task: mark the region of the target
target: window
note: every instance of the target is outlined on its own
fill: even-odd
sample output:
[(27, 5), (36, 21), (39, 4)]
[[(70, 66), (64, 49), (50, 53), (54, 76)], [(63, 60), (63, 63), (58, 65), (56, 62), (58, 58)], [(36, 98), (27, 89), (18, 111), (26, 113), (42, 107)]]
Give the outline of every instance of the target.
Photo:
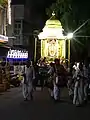
[(21, 32), (21, 28), (22, 24), (21, 26), (22, 22), (20, 21), (15, 21), (14, 27), (14, 31), (15, 35), (19, 35)]
[(15, 35), (19, 35), (20, 34), (20, 30), (16, 29), (14, 31)]
[(21, 24), (18, 24), (18, 28), (21, 29)]
[(17, 24), (16, 23), (14, 28), (17, 28)]

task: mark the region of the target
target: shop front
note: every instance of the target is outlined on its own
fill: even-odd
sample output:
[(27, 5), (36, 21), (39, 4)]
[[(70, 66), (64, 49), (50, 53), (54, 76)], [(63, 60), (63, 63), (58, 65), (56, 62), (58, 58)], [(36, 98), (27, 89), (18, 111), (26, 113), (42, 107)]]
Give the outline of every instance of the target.
[(14, 62), (19, 62), (17, 63), (22, 62), (29, 60), (28, 59), (28, 51), (21, 49), (9, 49), (7, 56), (7, 60), (8, 60), (13, 63)]

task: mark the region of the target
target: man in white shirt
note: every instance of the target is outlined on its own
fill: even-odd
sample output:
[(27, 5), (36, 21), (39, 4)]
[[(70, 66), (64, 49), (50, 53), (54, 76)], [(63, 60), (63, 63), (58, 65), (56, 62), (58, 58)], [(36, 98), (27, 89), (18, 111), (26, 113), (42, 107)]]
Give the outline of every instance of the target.
[(24, 99), (26, 100), (30, 100), (31, 99), (32, 101), (33, 97), (33, 81), (35, 78), (35, 74), (34, 67), (30, 65), (32, 64), (29, 62), (27, 62), (26, 70), (25, 73), (25, 77), (23, 85), (24, 83), (24, 89), (23, 94), (24, 92), (23, 96), (24, 94)]

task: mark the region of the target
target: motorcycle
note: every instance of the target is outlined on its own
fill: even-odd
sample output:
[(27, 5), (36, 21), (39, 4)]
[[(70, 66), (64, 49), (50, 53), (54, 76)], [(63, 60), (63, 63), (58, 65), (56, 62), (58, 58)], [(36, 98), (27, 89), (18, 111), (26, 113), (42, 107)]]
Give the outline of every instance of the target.
[(19, 76), (15, 74), (16, 75), (11, 76), (10, 84), (14, 86), (15, 87), (19, 87), (21, 83), (20, 79), (19, 81)]

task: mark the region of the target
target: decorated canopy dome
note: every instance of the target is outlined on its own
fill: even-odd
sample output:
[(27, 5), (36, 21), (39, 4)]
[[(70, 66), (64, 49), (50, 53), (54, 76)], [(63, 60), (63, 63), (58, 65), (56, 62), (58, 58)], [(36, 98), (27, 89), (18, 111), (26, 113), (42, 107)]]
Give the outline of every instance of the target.
[(47, 20), (43, 29), (43, 33), (42, 31), (39, 35), (39, 39), (46, 39), (51, 38), (60, 39), (64, 39), (63, 33), (63, 29), (61, 23), (56, 17), (54, 12), (53, 11), (52, 16), (49, 20)]
[(46, 22), (46, 26), (52, 25), (61, 26), (61, 22), (56, 18), (55, 14), (52, 14), (52, 17), (48, 20)]

